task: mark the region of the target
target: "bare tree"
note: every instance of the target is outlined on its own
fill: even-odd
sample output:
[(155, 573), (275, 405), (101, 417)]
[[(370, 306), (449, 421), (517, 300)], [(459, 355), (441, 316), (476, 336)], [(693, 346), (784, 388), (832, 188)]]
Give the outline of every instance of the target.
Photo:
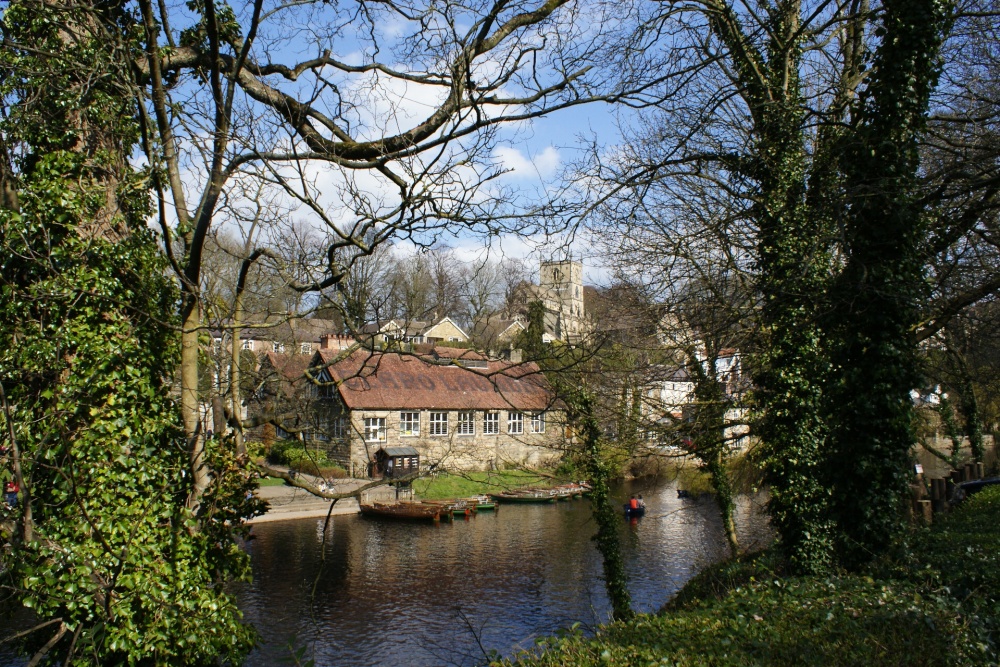
[[(141, 0), (146, 54), (135, 63), (147, 99), (146, 150), (157, 176), (161, 231), (183, 291), (182, 402), (196, 488), (187, 502), (195, 510), (211, 480), (197, 423), (198, 330), (203, 326), (201, 276), (206, 241), (235, 176), (256, 178), (276, 188), (298, 212), (329, 234), (323, 275), (290, 284), (296, 291), (325, 290), (343, 281), (354, 262), (394, 239), (407, 239), (426, 246), (457, 229), (500, 232), (510, 219), (497, 215), (506, 202), (502, 192), (491, 185), (497, 173), (488, 158), (500, 126), (608, 96), (590, 70), (603, 29), (583, 17), (588, 8), (568, 0), (465, 5), (433, 2), (397, 5), (294, 3), (266, 9), (261, 1), (233, 8), (208, 1), (190, 19), (146, 0)], [(349, 53), (361, 54), (358, 62), (348, 59)]]

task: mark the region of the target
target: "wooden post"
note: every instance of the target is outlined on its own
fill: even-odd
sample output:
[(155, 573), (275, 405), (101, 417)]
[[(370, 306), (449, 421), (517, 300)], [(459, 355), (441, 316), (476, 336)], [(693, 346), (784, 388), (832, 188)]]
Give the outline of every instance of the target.
[(970, 463), (965, 465), (963, 469), (964, 477), (963, 481), (971, 481), (975, 479), (974, 474), (975, 465)]
[(945, 510), (946, 492), (946, 480), (941, 478), (935, 478), (930, 480), (931, 484), (931, 498), (934, 511), (939, 512)]
[(921, 512), (920, 516), (924, 524), (928, 526), (933, 522), (933, 510), (931, 501), (927, 500), (920, 500), (919, 504)]
[(982, 462), (978, 462), (974, 465), (976, 465), (976, 471), (977, 479), (982, 479), (984, 476), (984, 465)]

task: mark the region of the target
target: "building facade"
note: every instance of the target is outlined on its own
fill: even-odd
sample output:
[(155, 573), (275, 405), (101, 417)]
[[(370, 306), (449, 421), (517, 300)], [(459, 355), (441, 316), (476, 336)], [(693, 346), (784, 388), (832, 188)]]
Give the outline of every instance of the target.
[(439, 347), (429, 354), (415, 355), (357, 350), (344, 356), (322, 349), (313, 358), (320, 411), (328, 416), (326, 431), (331, 435), (326, 448), (330, 457), (358, 476), (369, 472), (376, 451), (388, 447), (412, 447), (419, 452), (422, 469), (485, 470), (517, 465), (535, 467), (553, 463), (561, 457), (565, 448), (565, 413), (536, 364), (516, 364), (490, 359), (473, 351)]

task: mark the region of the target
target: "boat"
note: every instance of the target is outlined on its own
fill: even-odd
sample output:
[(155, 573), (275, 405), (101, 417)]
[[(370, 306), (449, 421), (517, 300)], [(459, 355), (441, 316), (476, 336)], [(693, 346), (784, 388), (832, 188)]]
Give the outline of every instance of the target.
[(564, 484), (553, 487), (550, 490), (558, 499), (563, 500), (573, 498), (579, 498), (592, 490), (589, 484), (572, 482), (573, 483)]
[(463, 499), (471, 505), (478, 511), (491, 511), (496, 509), (496, 503), (487, 495), (478, 495)]
[(443, 512), (442, 517), (446, 514), (454, 516), (468, 516), (475, 513), (477, 509), (476, 504), (465, 499), (454, 499), (452, 500), (427, 500), (421, 501), (422, 503), (440, 506)]
[(396, 503), (380, 503), (376, 502), (371, 504), (359, 504), (360, 512), (363, 516), (378, 518), (386, 518), (404, 520), (430, 521), (437, 522), (441, 520), (443, 510), (440, 506), (421, 503), (406, 502)]
[(502, 503), (554, 503), (557, 499), (557, 495), (553, 494), (549, 489), (522, 489), (520, 490), (510, 491), (492, 494), (492, 498), (496, 501)]
[(641, 505), (636, 508), (631, 508), (629, 503), (625, 503), (623, 507), (625, 514), (625, 516), (630, 518), (635, 517), (643, 517), (646, 511), (646, 507)]

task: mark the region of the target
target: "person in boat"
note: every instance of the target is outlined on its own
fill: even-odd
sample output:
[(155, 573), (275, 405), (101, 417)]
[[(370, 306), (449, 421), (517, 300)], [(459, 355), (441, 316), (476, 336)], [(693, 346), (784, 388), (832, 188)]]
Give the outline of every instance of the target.
[(646, 506), (641, 494), (637, 496), (637, 508), (640, 508), (645, 509), (645, 505)]
[(628, 510), (638, 510), (640, 506), (639, 501), (634, 494), (632, 495), (628, 503)]

